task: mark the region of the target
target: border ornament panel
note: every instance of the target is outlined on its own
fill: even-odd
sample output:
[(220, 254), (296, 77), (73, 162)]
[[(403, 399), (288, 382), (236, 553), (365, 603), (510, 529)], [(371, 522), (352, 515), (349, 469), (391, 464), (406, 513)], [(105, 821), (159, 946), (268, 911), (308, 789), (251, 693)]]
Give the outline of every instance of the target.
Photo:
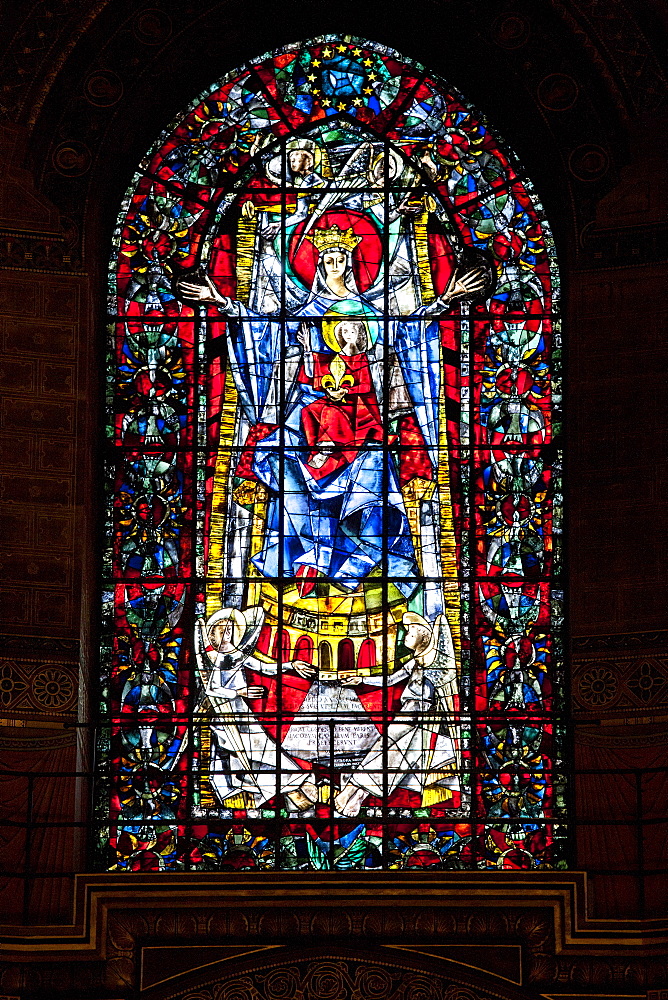
[(630, 714), (663, 709), (668, 705), (668, 656), (657, 650), (648, 649), (631, 655), (629, 650), (620, 650), (619, 654), (609, 652), (574, 658), (573, 669), (573, 710), (577, 718), (598, 717), (602, 715), (617, 717), (625, 717)]

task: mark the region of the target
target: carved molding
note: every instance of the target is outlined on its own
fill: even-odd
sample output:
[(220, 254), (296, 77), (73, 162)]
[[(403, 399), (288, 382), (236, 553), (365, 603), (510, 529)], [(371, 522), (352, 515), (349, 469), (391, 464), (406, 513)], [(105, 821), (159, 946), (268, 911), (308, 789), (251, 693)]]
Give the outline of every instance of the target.
[(33, 656), (37, 653), (43, 653), (71, 662), (78, 662), (80, 650), (80, 640), (60, 637), (51, 637), (40, 635), (16, 635), (0, 633), (0, 654), (7, 656), (16, 655)]
[(4, 749), (55, 749), (75, 742), (75, 732), (71, 730), (58, 736), (44, 730), (61, 730), (76, 718), (78, 689), (79, 685), (78, 642), (56, 639), (0, 635), (0, 726), (3, 730), (2, 745)]
[(31, 271), (68, 274), (81, 267), (81, 262), (75, 247), (73, 257), (73, 248), (63, 236), (42, 236), (30, 233), (20, 232), (0, 231), (0, 267), (10, 270)]
[[(202, 1000), (284, 1000), (291, 997), (306, 1000), (415, 1000), (491, 1000), (495, 998), (519, 998), (525, 995), (508, 984), (483, 982), (484, 978), (460, 966), (438, 967), (439, 963), (420, 961), (420, 957), (395, 952), (365, 957), (340, 949), (334, 951), (315, 949), (307, 956), (294, 953), (283, 956), (282, 950), (269, 961), (255, 958), (252, 963), (247, 961), (224, 974), (220, 967), (195, 977), (196, 996)], [(151, 991), (150, 995), (168, 1000), (194, 996), (193, 984), (175, 983), (170, 987)]]
[(605, 719), (606, 724), (662, 721), (668, 708), (668, 633), (665, 629), (645, 632), (595, 636), (575, 636), (571, 641), (572, 707), (576, 720), (585, 722), (589, 719)]
[(579, 240), (582, 256), (587, 258), (587, 265), (593, 269), (608, 269), (621, 266), (641, 266), (665, 261), (668, 257), (668, 225), (661, 223), (613, 228), (600, 228), (593, 222), (589, 222), (581, 231)]
[[(3, 750), (29, 752), (37, 753), (46, 751), (57, 750), (75, 745), (77, 740), (75, 728), (67, 730), (61, 735), (44, 734), (45, 725), (33, 722), (26, 723), (22, 720), (9, 720), (9, 727), (6, 719), (0, 719), (0, 726), (3, 730), (0, 740)], [(60, 729), (62, 724), (48, 724), (48, 730)], [(10, 728), (12, 735), (6, 735), (6, 728)], [(18, 733), (14, 732), (16, 728), (20, 729)]]
[(655, 650), (644, 654), (624, 655), (624, 651), (574, 659), (572, 666), (573, 710), (577, 717), (625, 716), (631, 714), (668, 709), (668, 656)]
[[(485, 968), (510, 984), (518, 981), (508, 954), (505, 965), (492, 951), (508, 946), (520, 949), (523, 981), (553, 992), (556, 983), (611, 983), (623, 967), (625, 985), (659, 985), (667, 972), (668, 921), (595, 920), (587, 917), (587, 879), (585, 873), (462, 873), (432, 876), (298, 877), (282, 874), (257, 878), (240, 875), (78, 875), (75, 919), (69, 926), (4, 928), (0, 949), (6, 974), (51, 988), (57, 998), (84, 981), (101, 983), (115, 997), (139, 989), (143, 968), (147, 987), (160, 978), (153, 955), (152, 973), (142, 950), (164, 947), (176, 975), (212, 965), (204, 955), (184, 951), (224, 945), (235, 948), (235, 968), (249, 949), (340, 947), (389, 951), (388, 960), (397, 961), (396, 950), (435, 959)], [(461, 949), (472, 945), (478, 949), (466, 962)], [(444, 945), (461, 950), (438, 953)], [(481, 953), (493, 947), (483, 965)]]
[[(614, 751), (622, 749), (639, 749), (668, 747), (668, 733), (662, 725), (662, 731), (657, 731), (654, 725), (649, 732), (645, 731), (646, 717), (641, 717), (642, 730), (638, 733), (628, 729), (632, 719), (626, 718), (614, 720), (617, 728), (612, 731), (596, 726), (595, 728), (579, 727), (574, 736), (574, 741), (577, 746), (600, 748), (610, 751)], [(653, 722), (661, 721), (654, 718)]]
[(57, 661), (27, 660), (0, 657), (0, 711), (30, 715), (34, 713), (70, 717), (75, 710), (78, 682), (78, 666)]
[(622, 633), (609, 635), (579, 636), (572, 636), (571, 646), (575, 658), (580, 651), (591, 652), (599, 650), (604, 651), (618, 649), (642, 649), (659, 648), (665, 650), (668, 646), (668, 630), (656, 630), (646, 632)]
[(666, 78), (658, 58), (638, 23), (634, 20), (632, 6), (617, 0), (552, 0), (553, 5), (571, 25), (575, 35), (581, 35), (581, 42), (596, 59), (612, 90), (617, 90), (629, 110), (645, 109), (657, 110), (665, 101)]

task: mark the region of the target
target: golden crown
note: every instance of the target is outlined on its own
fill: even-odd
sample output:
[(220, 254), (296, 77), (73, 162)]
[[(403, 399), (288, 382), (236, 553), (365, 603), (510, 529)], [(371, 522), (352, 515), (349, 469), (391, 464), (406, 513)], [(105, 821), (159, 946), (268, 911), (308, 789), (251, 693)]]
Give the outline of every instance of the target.
[(343, 248), (352, 252), (358, 244), (362, 241), (362, 237), (356, 236), (351, 226), (346, 230), (341, 229), (336, 225), (326, 229), (313, 229), (305, 238), (313, 243), (320, 254), (335, 248)]

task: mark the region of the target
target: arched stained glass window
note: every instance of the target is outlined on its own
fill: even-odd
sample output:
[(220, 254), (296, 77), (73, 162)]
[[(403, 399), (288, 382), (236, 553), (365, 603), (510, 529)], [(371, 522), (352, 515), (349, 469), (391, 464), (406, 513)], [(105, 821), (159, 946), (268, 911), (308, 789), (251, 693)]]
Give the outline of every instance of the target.
[(121, 208), (111, 261), (108, 391), (108, 534), (103, 635), (103, 709), (106, 727), (100, 754), (101, 863), (119, 870), (543, 868), (560, 864), (565, 827), (560, 751), (562, 601), (559, 580), (560, 495), (556, 405), (558, 398), (557, 269), (549, 230), (532, 186), (481, 117), (447, 84), (387, 47), (358, 38), (326, 36), (264, 56), (217, 82), (165, 132), (144, 159)]

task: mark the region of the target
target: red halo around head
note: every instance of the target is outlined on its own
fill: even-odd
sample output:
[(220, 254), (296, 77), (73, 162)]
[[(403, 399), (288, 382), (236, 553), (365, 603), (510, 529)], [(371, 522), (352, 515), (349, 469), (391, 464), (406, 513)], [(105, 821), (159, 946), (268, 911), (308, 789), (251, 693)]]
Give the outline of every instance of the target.
[(313, 283), (319, 255), (317, 249), (308, 237), (314, 230), (329, 229), (334, 226), (344, 231), (352, 228), (357, 237), (361, 237), (361, 241), (352, 252), (352, 260), (353, 270), (358, 290), (363, 293), (376, 281), (380, 270), (382, 255), (382, 245), (379, 232), (368, 216), (348, 210), (337, 210), (324, 213), (310, 230), (306, 237), (299, 243), (306, 222), (299, 223), (295, 228), (289, 247), (289, 259), (295, 275), (304, 286), (310, 289)]

